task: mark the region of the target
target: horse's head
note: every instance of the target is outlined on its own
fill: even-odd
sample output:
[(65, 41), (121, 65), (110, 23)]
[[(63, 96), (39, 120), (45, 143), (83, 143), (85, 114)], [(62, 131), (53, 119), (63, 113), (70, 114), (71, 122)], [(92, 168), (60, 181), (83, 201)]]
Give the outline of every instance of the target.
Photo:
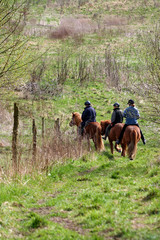
[(69, 124), (70, 127), (71, 125), (71, 127), (75, 125), (78, 126), (79, 126), (82, 120), (81, 121), (81, 117), (80, 113), (76, 112), (73, 112), (72, 114), (72, 118)]
[(111, 122), (110, 120), (103, 120), (105, 121), (100, 121), (101, 129), (101, 135), (104, 135), (107, 127)]
[(72, 118), (69, 124), (70, 128), (71, 127), (75, 125), (75, 115), (76, 114), (72, 113)]

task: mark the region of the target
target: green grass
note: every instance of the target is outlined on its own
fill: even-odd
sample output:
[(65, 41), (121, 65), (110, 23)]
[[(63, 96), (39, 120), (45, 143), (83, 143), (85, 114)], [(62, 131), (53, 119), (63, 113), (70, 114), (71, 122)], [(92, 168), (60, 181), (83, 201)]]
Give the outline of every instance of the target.
[[(159, 175), (160, 173), (157, 153), (152, 152), (140, 143), (138, 147), (137, 157), (134, 161), (130, 161), (126, 158), (121, 158), (117, 152), (113, 157), (107, 147), (106, 152), (100, 154), (94, 153), (85, 156), (78, 160), (69, 160), (64, 164), (57, 165), (51, 169), (47, 177), (43, 174), (33, 177), (26, 177), (18, 182), (7, 184), (1, 184), (1, 208), (0, 212), (1, 226), (1, 239), (19, 239), (17, 238), (26, 239), (61, 239), (102, 239), (119, 237), (121, 239), (159, 239), (160, 210)], [(154, 161), (149, 158), (151, 154)]]

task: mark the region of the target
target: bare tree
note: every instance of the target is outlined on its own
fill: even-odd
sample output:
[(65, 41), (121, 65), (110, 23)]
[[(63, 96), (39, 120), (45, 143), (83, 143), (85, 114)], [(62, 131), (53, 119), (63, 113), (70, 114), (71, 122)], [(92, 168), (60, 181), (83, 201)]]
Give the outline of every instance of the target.
[[(29, 9), (30, 4), (30, 0), (0, 0), (0, 76), (1, 80), (0, 83), (0, 87), (4, 87), (14, 85), (18, 82), (16, 77), (22, 74), (21, 71), (23, 71), (25, 66), (41, 57), (39, 56), (31, 56), (31, 54), (27, 56), (26, 52), (28, 51), (28, 37), (24, 36), (23, 31), (26, 23), (26, 19)], [(16, 82), (15, 81), (16, 78)]]

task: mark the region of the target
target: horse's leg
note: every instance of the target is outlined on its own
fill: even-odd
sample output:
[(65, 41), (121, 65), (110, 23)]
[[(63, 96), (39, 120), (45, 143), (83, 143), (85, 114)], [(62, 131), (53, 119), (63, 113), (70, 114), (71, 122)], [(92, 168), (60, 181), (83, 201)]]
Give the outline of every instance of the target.
[(90, 140), (89, 135), (87, 135), (88, 148), (89, 151), (91, 151)]
[(111, 152), (113, 155), (113, 142), (110, 140), (109, 139)]
[[(136, 154), (137, 148), (137, 142), (133, 147), (132, 151), (128, 151), (128, 155), (130, 160), (133, 160)], [(131, 146), (128, 146), (128, 150), (129, 148)]]
[(115, 143), (115, 148), (117, 152), (121, 153), (122, 152), (121, 148), (119, 148), (117, 143)]
[(122, 151), (121, 156), (125, 157), (126, 151), (126, 149), (127, 145), (125, 144), (121, 144), (122, 148)]
[(96, 151), (97, 149), (97, 145), (96, 138), (95, 135), (92, 139), (95, 146)]

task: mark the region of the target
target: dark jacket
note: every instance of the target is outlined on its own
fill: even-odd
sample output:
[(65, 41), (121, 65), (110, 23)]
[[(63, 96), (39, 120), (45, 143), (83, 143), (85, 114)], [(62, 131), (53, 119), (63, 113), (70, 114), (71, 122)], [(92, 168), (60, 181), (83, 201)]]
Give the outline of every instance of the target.
[(123, 121), (123, 112), (119, 109), (121, 108), (117, 108), (113, 109), (113, 112), (111, 118), (111, 123), (115, 124), (118, 123), (122, 123)]
[(94, 108), (90, 106), (86, 106), (88, 107), (85, 107), (81, 117), (83, 122), (83, 123), (88, 122), (96, 122), (96, 112)]

